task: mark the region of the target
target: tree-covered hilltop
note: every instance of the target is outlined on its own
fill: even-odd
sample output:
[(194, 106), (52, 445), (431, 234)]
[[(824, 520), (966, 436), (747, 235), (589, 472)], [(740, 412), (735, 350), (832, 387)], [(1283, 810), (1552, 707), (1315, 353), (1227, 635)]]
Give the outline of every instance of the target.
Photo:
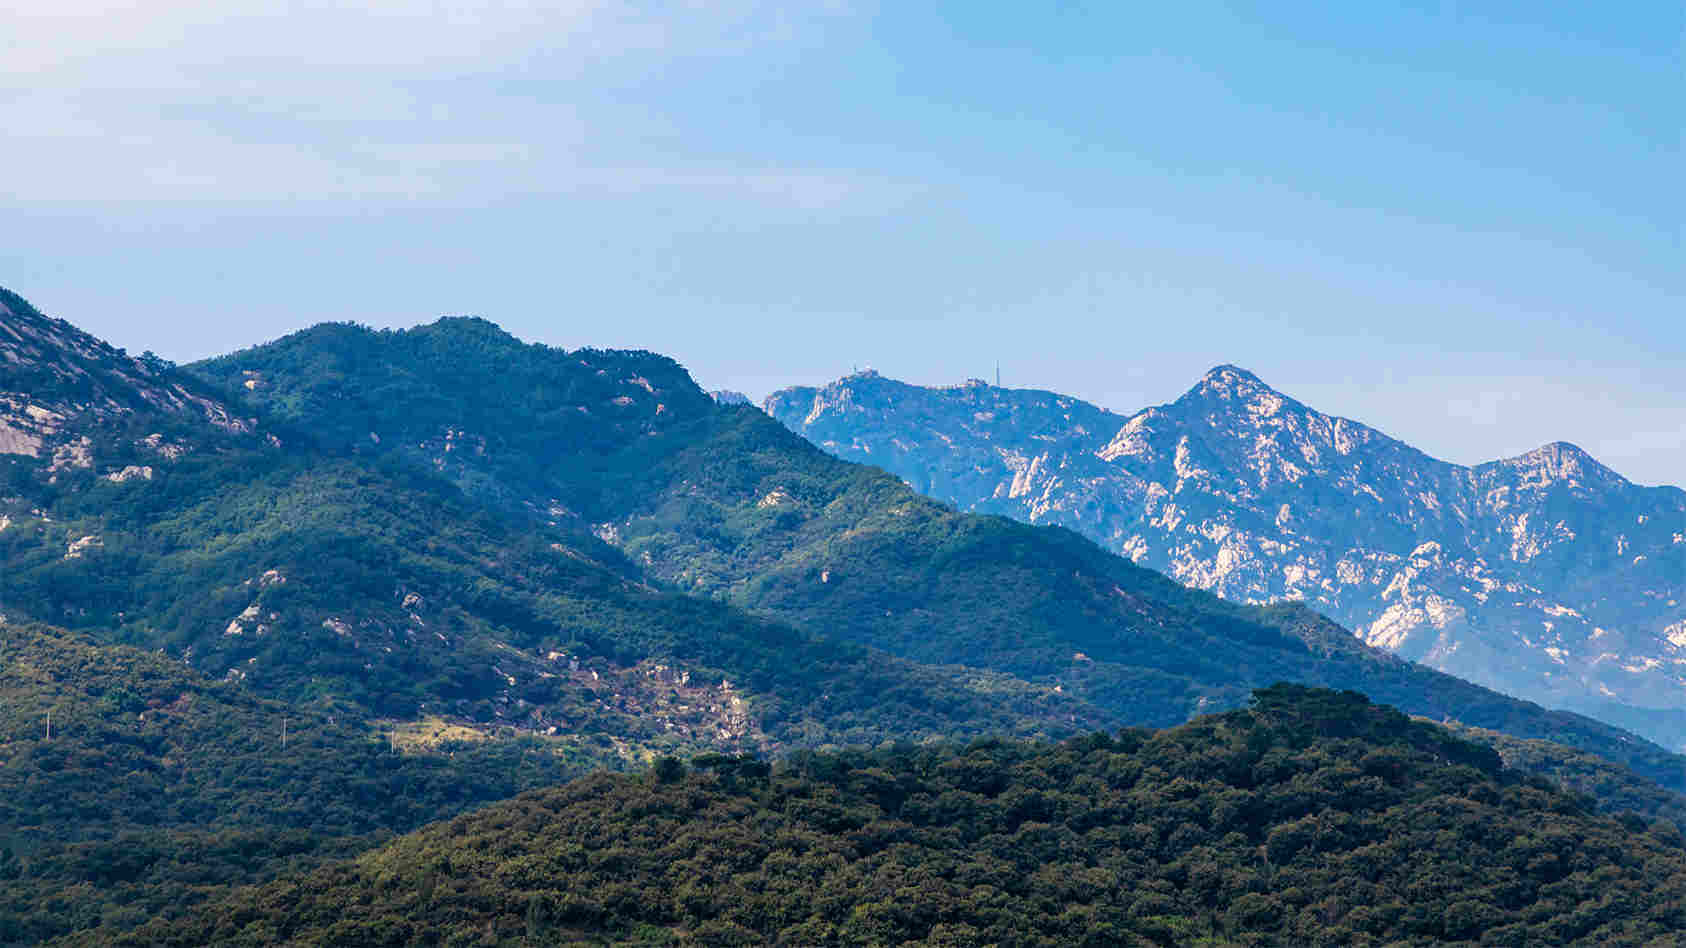
[(647, 438), (659, 438), (712, 412), (715, 403), (673, 359), (641, 351), (583, 349), (574, 352), (521, 344), (494, 324), (479, 318), (448, 318), (413, 330), (379, 331), (351, 324), (321, 324), (267, 344), (191, 365), (188, 373), (260, 409), (266, 417), (291, 427), (326, 451), (364, 456), (394, 455), (445, 474), (473, 495), (564, 521), (572, 512), (558, 491), (576, 479), (574, 469)]
[(669, 759), (641, 777), (598, 775), (437, 824), (358, 858), (237, 892), (179, 918), (155, 920), (116, 941), (128, 945), (720, 944), (1130, 945), (1669, 944), (1686, 929), (1686, 843), (1673, 823), (1597, 817), (1582, 800), (1502, 769), (1497, 753), (1349, 693), (1283, 686), (1259, 692), (1249, 709), (1208, 716), (1172, 730), (1098, 734), (1053, 745), (987, 740), (966, 745), (801, 755), (776, 766), (716, 755), (687, 767)]
[(923, 497), (883, 471), (830, 457), (754, 408), (716, 404), (673, 361), (649, 353), (558, 349), (522, 343), (483, 320), (450, 319), (403, 332), (323, 326), (188, 368), (207, 384), (243, 393), (254, 414), (321, 439), (324, 449), (442, 473), (471, 496), (532, 514), (535, 522), (596, 533), (656, 580), (921, 663), (985, 668), (1081, 699), (1121, 723), (1161, 726), (1245, 702), (1249, 690), (1283, 680), (1359, 690), (1412, 713), (1561, 742), (1602, 755), (1676, 790), (1686, 790), (1686, 760), (1621, 731), (1577, 715), (1550, 712), (1368, 648), (1332, 622), (1301, 606), (1246, 607), (1194, 591), (1109, 553), (1069, 531), (963, 514)]

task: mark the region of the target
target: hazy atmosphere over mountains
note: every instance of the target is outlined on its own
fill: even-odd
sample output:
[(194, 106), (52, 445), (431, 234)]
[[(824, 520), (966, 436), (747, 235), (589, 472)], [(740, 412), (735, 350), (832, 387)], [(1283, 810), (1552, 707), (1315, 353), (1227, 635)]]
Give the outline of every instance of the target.
[[(1445, 463), (1352, 420), (1323, 414), (1273, 389), (1244, 369), (1220, 365), (1173, 403), (1123, 417), (1055, 392), (1002, 389), (977, 381), (945, 389), (913, 386), (865, 372), (818, 389), (787, 389), (766, 399), (768, 413), (840, 457), (880, 465), (931, 496), (974, 510), (1072, 528), (1143, 565), (1240, 602), (1305, 601), (1346, 625), (1371, 644), (1508, 692), (1623, 719), (1619, 704), (1679, 712), (1686, 707), (1686, 491), (1635, 486), (1574, 446), (1560, 443), (1471, 468)], [(1660, 739), (1681, 735), (1685, 714), (1654, 717), (1647, 731)]]

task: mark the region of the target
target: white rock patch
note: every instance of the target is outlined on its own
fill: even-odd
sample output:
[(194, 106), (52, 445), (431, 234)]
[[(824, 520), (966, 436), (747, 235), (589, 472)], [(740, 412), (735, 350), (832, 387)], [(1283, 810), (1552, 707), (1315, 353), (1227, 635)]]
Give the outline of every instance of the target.
[(154, 469), (149, 466), (131, 466), (125, 466), (122, 470), (106, 474), (106, 479), (114, 483), (123, 483), (136, 478), (147, 480), (152, 480), (154, 476)]

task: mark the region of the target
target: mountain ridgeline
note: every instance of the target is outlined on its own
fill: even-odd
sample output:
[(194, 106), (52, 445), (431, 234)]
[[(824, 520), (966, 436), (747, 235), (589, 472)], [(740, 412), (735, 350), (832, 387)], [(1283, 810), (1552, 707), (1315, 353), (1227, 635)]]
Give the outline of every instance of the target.
[(1635, 486), (1570, 444), (1551, 444), (1519, 457), (1467, 468), (1442, 462), (1359, 423), (1314, 411), (1235, 366), (1219, 366), (1174, 403), (1123, 416), (1054, 392), (1003, 389), (980, 382), (929, 389), (862, 372), (824, 387), (782, 390), (765, 401), (767, 413), (839, 457), (881, 466), (926, 494), (968, 510), (1071, 528), (1118, 553), (1188, 584), (1242, 602), (1304, 602), (1351, 628), (1366, 642), (1499, 690), (1591, 713), (1678, 745), (1686, 736), (1686, 491)]

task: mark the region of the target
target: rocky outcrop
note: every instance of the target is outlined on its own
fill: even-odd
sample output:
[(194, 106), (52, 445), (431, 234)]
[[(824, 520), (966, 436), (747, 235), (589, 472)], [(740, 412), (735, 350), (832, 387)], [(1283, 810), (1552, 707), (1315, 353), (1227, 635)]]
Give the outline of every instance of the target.
[[(151, 464), (133, 463), (143, 458), (173, 460), (192, 449), (191, 441), (252, 435), (255, 424), (163, 361), (152, 356), (132, 357), (61, 320), (46, 317), (16, 295), (0, 288), (0, 454), (43, 460), (49, 473), (93, 469), (115, 482), (152, 478)], [(150, 430), (137, 437), (127, 429), (146, 420), (184, 429), (171, 438)]]
[(1557, 705), (1590, 709), (1611, 701), (1642, 707), (1686, 709), (1686, 504), (1686, 491), (1635, 486), (1571, 444), (1554, 443), (1515, 458), (1469, 467), (1442, 462), (1358, 422), (1320, 413), (1269, 387), (1250, 372), (1227, 364), (1214, 369), (1177, 401), (1123, 417), (1056, 393), (1002, 389), (975, 381), (952, 388), (919, 388), (866, 372), (818, 389), (788, 389), (767, 399), (767, 412), (836, 455), (885, 467), (921, 491), (966, 509), (1070, 527), (1145, 565), (1241, 602), (1301, 600), (1345, 623), (1368, 642), (1472, 680)]

